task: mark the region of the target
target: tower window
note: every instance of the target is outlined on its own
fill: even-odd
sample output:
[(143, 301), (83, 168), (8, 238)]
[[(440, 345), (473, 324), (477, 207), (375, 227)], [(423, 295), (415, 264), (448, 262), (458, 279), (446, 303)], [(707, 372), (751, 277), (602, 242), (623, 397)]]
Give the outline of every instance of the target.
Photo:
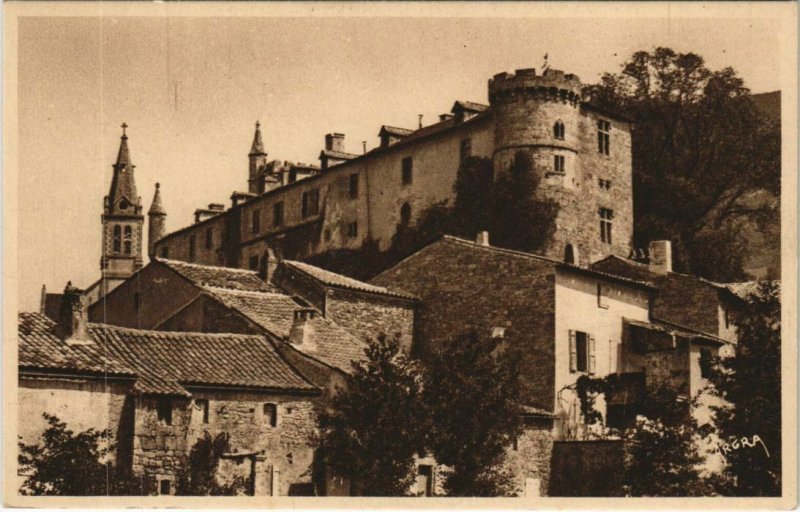
[(349, 177), (349, 195), (351, 199), (357, 198), (359, 193), (359, 178), (358, 174), (351, 174)]
[(402, 160), (402, 184), (405, 185), (411, 184), (413, 179), (413, 161), (411, 157), (407, 157)]
[(409, 224), (411, 216), (411, 207), (409, 203), (404, 203), (401, 208), (400, 213), (400, 221), (403, 226)]
[(263, 417), (264, 423), (269, 425), (271, 427), (277, 427), (277, 408), (276, 404), (272, 403), (264, 403), (263, 406)]
[(358, 236), (358, 226), (356, 221), (349, 223), (347, 227), (347, 236), (351, 238), (354, 238)]
[(460, 162), (463, 164), (466, 160), (466, 159), (470, 157), (472, 152), (471, 149), (471, 138), (461, 139), (460, 148)]
[(189, 238), (189, 260), (193, 262), (196, 256), (196, 239), (195, 235), (191, 235)]
[(597, 124), (598, 128), (598, 152), (605, 155), (610, 155), (610, 136), (611, 124), (608, 120), (599, 119)]
[(600, 220), (600, 235), (601, 241), (608, 244), (612, 244), (612, 228), (613, 210), (606, 208), (600, 208), (599, 212)]
[(563, 122), (559, 120), (554, 125), (553, 131), (553, 135), (555, 139), (563, 140), (565, 137), (565, 127)]
[(121, 226), (115, 225), (113, 229), (113, 253), (117, 253), (121, 252)]
[(209, 227), (206, 230), (205, 245), (206, 249), (211, 249), (213, 246), (213, 229)]
[(279, 226), (283, 224), (284, 220), (284, 202), (278, 202), (273, 205), (273, 226)]
[(132, 253), (132, 230), (131, 226), (125, 226), (124, 231), (124, 252), (128, 255)]
[(251, 225), (252, 229), (252, 233), (258, 233), (260, 230), (260, 209), (256, 209), (252, 211), (252, 220)]
[(319, 213), (319, 189), (313, 189), (302, 193), (302, 215), (304, 218), (310, 216), (315, 215)]
[(565, 171), (565, 157), (562, 155), (554, 155), (554, 172), (563, 174)]

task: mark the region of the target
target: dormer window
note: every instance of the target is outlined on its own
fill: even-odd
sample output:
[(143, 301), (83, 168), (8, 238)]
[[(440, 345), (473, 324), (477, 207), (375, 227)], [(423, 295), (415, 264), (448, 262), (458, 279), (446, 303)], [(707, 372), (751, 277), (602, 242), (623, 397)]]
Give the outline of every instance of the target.
[(553, 135), (555, 139), (562, 140), (565, 138), (565, 128), (564, 124), (560, 119), (554, 124), (553, 131)]

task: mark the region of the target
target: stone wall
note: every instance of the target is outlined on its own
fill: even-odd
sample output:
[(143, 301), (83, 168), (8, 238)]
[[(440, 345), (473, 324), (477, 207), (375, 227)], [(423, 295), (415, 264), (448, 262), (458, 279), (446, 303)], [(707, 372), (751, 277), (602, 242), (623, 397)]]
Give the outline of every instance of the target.
[[(257, 490), (261, 489), (267, 494), (288, 495), (292, 485), (311, 483), (311, 467), (315, 445), (316, 419), (312, 400), (305, 397), (249, 392), (194, 390), (192, 399), (172, 398), (172, 425), (167, 424), (158, 418), (157, 406), (159, 398), (143, 396), (137, 404), (136, 431), (133, 462), (134, 471), (152, 480), (176, 479), (180, 468), (186, 463), (189, 450), (206, 431), (213, 437), (223, 432), (230, 434), (231, 452), (227, 458), (247, 458), (253, 463)], [(265, 404), (275, 404), (277, 408), (277, 425), (272, 427), (264, 408)], [(208, 400), (208, 422), (204, 423), (202, 410), (196, 402), (201, 399)], [(259, 482), (271, 481), (272, 489), (266, 489)], [(236, 471), (223, 468), (223, 473), (229, 474)], [(268, 471), (269, 475), (259, 474)]]
[(696, 277), (671, 272), (660, 279), (658, 285), (658, 292), (653, 300), (652, 313), (653, 317), (717, 336), (720, 331), (720, 322), (718, 309), (720, 301), (718, 289), (710, 283)]
[(515, 443), (507, 452), (505, 464), (513, 473), (518, 496), (547, 496), (549, 485), (551, 460), (553, 444), (553, 420), (545, 418), (527, 418), (523, 431)]
[(533, 256), (495, 248), (479, 246), (471, 242), (446, 237), (430, 245), (377, 276), (372, 282), (379, 285), (404, 290), (422, 299), (417, 318), (414, 352), (423, 357), (443, 340), (474, 330), (488, 336), (495, 326), (505, 328), (507, 339), (523, 347), (524, 358), (521, 371), (525, 378), (524, 400), (528, 403), (549, 411), (553, 409), (555, 366), (554, 346), (555, 298), (555, 271), (553, 262)]
[(558, 441), (553, 444), (551, 475), (549, 486), (549, 495), (553, 497), (567, 496), (572, 497), (607, 497), (622, 496), (622, 479), (624, 456), (624, 445), (622, 441), (614, 440), (600, 440), (596, 441)]
[(412, 348), (415, 308), (413, 302), (405, 300), (358, 292), (341, 289), (329, 289), (326, 300), (325, 315), (351, 334), (363, 340), (374, 339), (381, 334), (385, 334), (391, 337), (398, 335), (402, 346), (408, 353)]

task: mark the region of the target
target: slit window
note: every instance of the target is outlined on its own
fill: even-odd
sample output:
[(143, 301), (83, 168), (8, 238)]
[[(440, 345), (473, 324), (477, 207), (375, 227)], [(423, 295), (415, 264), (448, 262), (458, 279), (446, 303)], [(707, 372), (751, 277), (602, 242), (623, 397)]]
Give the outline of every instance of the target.
[(349, 195), (351, 199), (357, 198), (359, 194), (359, 178), (358, 174), (351, 174), (349, 177)]
[(601, 241), (608, 244), (612, 244), (612, 230), (613, 210), (606, 208), (599, 208), (600, 226), (600, 237)]
[(121, 226), (115, 225), (113, 229), (113, 252), (117, 253), (121, 252)]
[(401, 208), (400, 213), (400, 221), (402, 226), (408, 225), (410, 221), (411, 217), (411, 207), (409, 203), (404, 203)]
[(132, 230), (131, 226), (125, 226), (124, 231), (124, 250), (125, 254), (132, 254)]
[(605, 155), (610, 155), (610, 136), (611, 124), (608, 120), (599, 119), (597, 125), (598, 129), (597, 133), (598, 139), (598, 152)]
[(555, 139), (563, 140), (565, 137), (565, 127), (563, 122), (559, 120), (554, 125), (553, 131), (553, 135)]
[(273, 403), (264, 403), (263, 406), (263, 421), (271, 427), (277, 427), (277, 405)]
[(402, 160), (402, 184), (407, 185), (411, 184), (413, 180), (413, 161), (411, 157), (407, 157)]
[(198, 411), (200, 417), (203, 424), (209, 424), (209, 401), (206, 399), (198, 399), (195, 401), (195, 405)]
[(284, 202), (278, 202), (273, 205), (273, 226), (281, 226), (284, 222)]

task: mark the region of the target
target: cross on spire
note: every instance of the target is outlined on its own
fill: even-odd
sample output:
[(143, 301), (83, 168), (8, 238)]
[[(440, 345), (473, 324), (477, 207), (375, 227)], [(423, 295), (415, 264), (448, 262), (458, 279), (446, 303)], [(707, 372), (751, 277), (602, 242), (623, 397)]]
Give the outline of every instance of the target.
[(127, 138), (126, 132), (126, 128), (128, 127), (127, 123), (123, 122), (123, 123), (121, 126), (123, 131), (122, 138)]

